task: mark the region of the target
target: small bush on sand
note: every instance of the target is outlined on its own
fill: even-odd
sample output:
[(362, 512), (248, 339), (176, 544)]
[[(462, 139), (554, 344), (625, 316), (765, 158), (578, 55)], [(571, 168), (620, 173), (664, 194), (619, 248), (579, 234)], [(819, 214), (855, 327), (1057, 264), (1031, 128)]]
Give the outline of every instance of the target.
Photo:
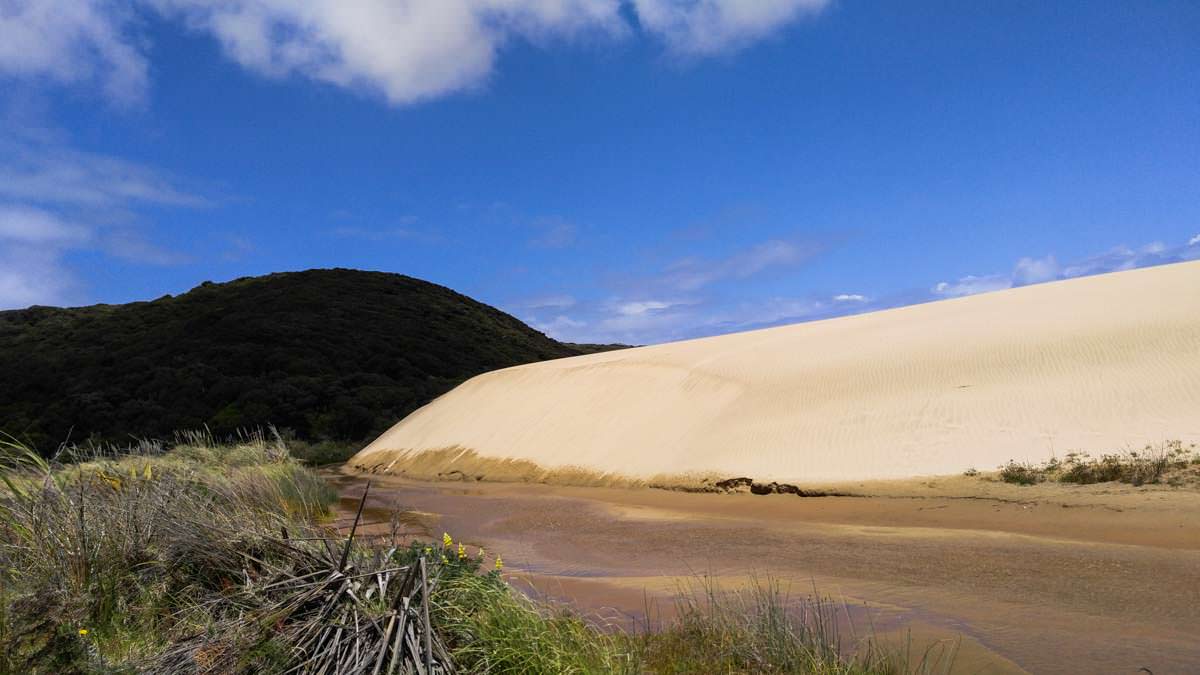
[(999, 476), (1003, 482), (1022, 485), (1032, 485), (1045, 480), (1045, 470), (1029, 463), (1020, 463), (1010, 460), (1008, 463), (1000, 467)]
[(1195, 445), (1185, 446), (1179, 441), (1171, 441), (1158, 446), (1147, 445), (1142, 450), (1108, 454), (1095, 458), (1086, 453), (1069, 453), (1064, 460), (1051, 459), (1039, 466), (1011, 461), (1000, 467), (999, 478), (1005, 482), (1023, 485), (1030, 485), (1048, 480), (1065, 483), (1086, 484), (1121, 482), (1138, 486), (1163, 482), (1182, 484), (1189, 469), (1200, 464), (1200, 453)]

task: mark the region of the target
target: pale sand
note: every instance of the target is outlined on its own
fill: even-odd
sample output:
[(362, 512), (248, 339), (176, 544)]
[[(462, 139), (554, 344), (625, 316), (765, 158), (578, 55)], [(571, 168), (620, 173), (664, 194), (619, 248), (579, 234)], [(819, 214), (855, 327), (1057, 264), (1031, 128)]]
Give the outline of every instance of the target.
[(1200, 265), (1198, 261), (1057, 282), (836, 319), (519, 366), (479, 375), (404, 419), (353, 458), (354, 465), (399, 473), (410, 453), (450, 448), (467, 448), (485, 460), (524, 460), (547, 468), (574, 467), (638, 478), (692, 473), (811, 483), (955, 474), (969, 468), (992, 469), (1010, 459), (1036, 462), (1074, 450), (1105, 452), (1168, 440), (1200, 441)]

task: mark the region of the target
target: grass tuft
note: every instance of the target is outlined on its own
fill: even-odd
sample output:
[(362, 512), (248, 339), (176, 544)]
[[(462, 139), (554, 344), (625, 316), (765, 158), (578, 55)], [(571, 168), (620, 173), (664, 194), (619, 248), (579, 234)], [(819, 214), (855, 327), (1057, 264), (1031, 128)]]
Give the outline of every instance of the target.
[(500, 559), (484, 574), (482, 551), (473, 557), (447, 534), (442, 542), (421, 544), (397, 517), (389, 534), (356, 536), (358, 517), (347, 536), (336, 533), (327, 508), (337, 495), (311, 470), (293, 458), (279, 435), (248, 434), (226, 445), (203, 432), (180, 435), (172, 448), (143, 442), (134, 448), (68, 448), (47, 460), (7, 436), (0, 442), (0, 672), (45, 673), (431, 673), (808, 673), (833, 675), (949, 672), (954, 652), (915, 660), (868, 642), (842, 641), (834, 603), (820, 599), (792, 600), (773, 581), (728, 593), (705, 581), (682, 587), (675, 619), (665, 625), (630, 631), (599, 624), (564, 607), (533, 600), (511, 588), (500, 575)]
[(1195, 444), (1186, 446), (1180, 441), (1171, 441), (1160, 445), (1148, 445), (1138, 452), (1132, 450), (1093, 457), (1087, 453), (1069, 453), (1063, 461), (1053, 458), (1040, 465), (1011, 461), (1000, 467), (999, 476), (1002, 481), (1022, 485), (1030, 485), (1047, 481), (1085, 485), (1110, 482), (1120, 482), (1138, 486), (1165, 482), (1172, 485), (1179, 485), (1200, 479), (1200, 452)]

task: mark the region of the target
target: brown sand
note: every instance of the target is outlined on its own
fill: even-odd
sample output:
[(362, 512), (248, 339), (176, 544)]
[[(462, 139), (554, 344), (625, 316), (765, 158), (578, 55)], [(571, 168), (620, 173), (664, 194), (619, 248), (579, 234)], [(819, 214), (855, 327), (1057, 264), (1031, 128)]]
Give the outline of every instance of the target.
[(639, 481), (665, 475), (743, 476), (803, 484), (955, 474), (969, 468), (992, 469), (1009, 459), (1038, 462), (1071, 450), (1102, 452), (1167, 440), (1200, 441), (1200, 260), (1033, 286), (844, 318), (532, 364), (479, 375), (406, 418), (357, 455), (352, 463), (395, 473), (422, 464), (421, 452), (468, 452), (459, 469), (488, 475), (544, 469), (564, 483), (611, 481), (614, 475)]
[[(641, 616), (647, 596), (663, 607), (680, 577), (704, 571), (734, 583), (752, 573), (780, 578), (802, 595), (813, 586), (858, 609), (861, 633), (863, 611), (878, 632), (901, 641), (910, 629), (915, 643), (960, 636), (960, 672), (1133, 673), (1144, 666), (1156, 673), (1196, 672), (1200, 655), (1200, 496), (1195, 491), (1104, 485), (1019, 487), (966, 478), (865, 484), (864, 492), (883, 496), (802, 498), (788, 495), (690, 494), (658, 490), (481, 483), (421, 483), (376, 475), (368, 515), (376, 519), (399, 505), (421, 510), (432, 535), (448, 530), (457, 538), (502, 553), (513, 578), (555, 598), (564, 599), (616, 619)], [(355, 506), (366, 477), (346, 474), (333, 477), (342, 490), (346, 510)]]

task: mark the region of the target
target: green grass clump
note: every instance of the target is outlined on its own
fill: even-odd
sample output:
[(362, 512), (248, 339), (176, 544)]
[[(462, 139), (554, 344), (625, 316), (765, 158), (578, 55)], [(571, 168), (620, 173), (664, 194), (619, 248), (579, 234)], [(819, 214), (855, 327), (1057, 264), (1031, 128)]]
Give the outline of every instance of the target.
[(535, 601), (514, 591), (495, 572), (484, 576), (463, 573), (443, 580), (435, 596), (436, 622), (446, 633), (457, 667), (468, 673), (676, 674), (689, 673), (767, 673), (825, 675), (882, 675), (951, 673), (958, 644), (936, 644), (915, 659), (910, 653), (884, 648), (874, 640), (843, 642), (839, 627), (838, 605), (819, 597), (791, 599), (777, 582), (755, 580), (745, 588), (721, 591), (711, 578), (699, 578), (683, 584), (677, 596), (675, 618), (663, 624), (630, 631), (617, 626), (596, 624), (561, 606)]
[(819, 599), (792, 600), (773, 581), (728, 593), (705, 581), (682, 588), (675, 618), (663, 625), (632, 630), (598, 623), (563, 606), (534, 600), (512, 589), (501, 576), (499, 560), (484, 574), (482, 551), (474, 556), (448, 537), (433, 546), (411, 541), (398, 517), (389, 533), (345, 537), (334, 531), (327, 519), (335, 494), (314, 472), (290, 456), (282, 440), (255, 433), (223, 446), (206, 433), (183, 435), (170, 449), (147, 443), (121, 453), (105, 448), (71, 449), (58, 454), (74, 463), (49, 460), (11, 440), (0, 440), (0, 673), (243, 673), (330, 672), (346, 673), (413, 672), (422, 658), (432, 659), (432, 672), (489, 673), (807, 673), (823, 675), (950, 672), (954, 652), (916, 661), (872, 643), (841, 640), (835, 604)]
[[(149, 669), (173, 642), (185, 635), (205, 632), (238, 609), (218, 598), (245, 583), (244, 567), (248, 558), (268, 550), (281, 531), (300, 527), (326, 516), (335, 492), (276, 446), (259, 441), (221, 447), (182, 446), (160, 453), (99, 457), (69, 465), (55, 464), (10, 439), (1, 441), (4, 486), (0, 496), (0, 672), (134, 672)], [(270, 668), (266, 655), (278, 652), (254, 636), (255, 650), (245, 651), (247, 668)]]
[(469, 673), (638, 673), (629, 642), (615, 634), (602, 632), (589, 622), (565, 609), (538, 603), (514, 591), (496, 574), (484, 575), (459, 575), (451, 577), (441, 584), (435, 597), (436, 622), (445, 631), (453, 647), (452, 653), (459, 668)]

